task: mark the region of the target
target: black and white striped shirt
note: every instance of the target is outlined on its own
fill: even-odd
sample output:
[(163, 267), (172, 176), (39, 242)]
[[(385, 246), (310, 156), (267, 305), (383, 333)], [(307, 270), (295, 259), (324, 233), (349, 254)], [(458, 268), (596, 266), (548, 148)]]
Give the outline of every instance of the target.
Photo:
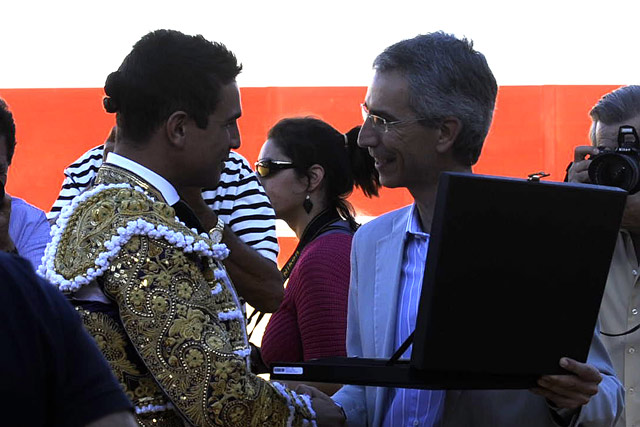
[[(275, 262), (279, 250), (276, 237), (275, 222), (275, 214), (263, 188), (246, 159), (238, 153), (231, 151), (221, 175), (220, 181), (217, 188), (203, 190), (203, 199), (231, 229), (240, 239), (267, 258)], [(59, 195), (46, 217), (51, 221), (55, 220), (64, 206), (71, 203), (71, 200), (90, 186), (103, 160), (103, 144), (88, 151), (64, 170), (65, 178)]]

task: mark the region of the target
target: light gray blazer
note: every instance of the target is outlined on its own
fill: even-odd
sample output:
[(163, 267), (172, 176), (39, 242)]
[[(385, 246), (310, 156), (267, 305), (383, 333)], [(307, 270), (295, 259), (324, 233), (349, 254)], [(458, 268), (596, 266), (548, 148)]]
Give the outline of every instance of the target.
[[(352, 244), (347, 336), (347, 350), (349, 357), (388, 358), (395, 352), (395, 332), (397, 313), (397, 303), (406, 226), (411, 210), (409, 206), (384, 215), (362, 226), (355, 234)], [(446, 392), (443, 420), (444, 426), (481, 427), (533, 427), (558, 426), (561, 419), (557, 410), (553, 410), (544, 399), (526, 390), (456, 391)], [(623, 408), (623, 389), (615, 374), (605, 349), (596, 333), (591, 345), (588, 362), (600, 370), (603, 377), (598, 394), (570, 420), (570, 426), (593, 426), (604, 427), (613, 425)], [(345, 408), (349, 426), (380, 426), (385, 417), (384, 410), (387, 406), (388, 388), (346, 385), (332, 397)], [(566, 416), (566, 411), (560, 414)]]

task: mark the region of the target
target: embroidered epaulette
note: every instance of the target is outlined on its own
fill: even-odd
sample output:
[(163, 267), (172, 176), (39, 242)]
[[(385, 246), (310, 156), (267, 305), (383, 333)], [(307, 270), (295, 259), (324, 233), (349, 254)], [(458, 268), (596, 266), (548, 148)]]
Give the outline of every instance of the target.
[[(214, 426), (316, 426), (316, 416), (309, 398), (277, 384), (269, 383), (250, 373), (248, 357), (250, 353), (243, 315), (234, 289), (221, 262), (229, 252), (224, 244), (216, 244), (206, 235), (189, 228), (177, 219), (173, 209), (152, 192), (129, 182), (101, 183), (74, 199), (70, 206), (63, 209), (52, 231), (52, 240), (46, 250), (39, 272), (63, 291), (72, 293), (101, 276), (101, 289), (117, 308), (115, 313), (80, 310), (85, 325), (111, 365), (117, 378), (136, 406), (136, 417), (140, 425), (173, 425), (181, 418), (191, 425)], [(131, 355), (137, 355), (141, 363), (133, 363)]]
[(176, 218), (174, 210), (164, 202), (156, 200), (146, 194), (143, 189), (126, 183), (117, 184), (101, 184), (75, 198), (72, 203), (63, 209), (51, 232), (51, 241), (46, 248), (43, 263), (38, 270), (40, 274), (64, 292), (74, 292), (103, 274), (124, 245), (135, 235), (144, 235), (158, 239), (163, 239), (187, 253), (194, 252), (220, 261), (228, 255), (228, 250), (224, 244), (216, 244), (205, 234), (198, 234), (197, 230), (190, 229)]

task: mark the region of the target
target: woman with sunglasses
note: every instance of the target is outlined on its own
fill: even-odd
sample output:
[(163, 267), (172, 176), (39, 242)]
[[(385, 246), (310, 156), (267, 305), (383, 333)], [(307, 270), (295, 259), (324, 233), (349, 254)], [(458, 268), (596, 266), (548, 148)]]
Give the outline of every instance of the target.
[(276, 361), (301, 361), (319, 357), (345, 355), (346, 316), (350, 268), (350, 252), (352, 236), (358, 226), (353, 215), (353, 208), (346, 199), (356, 185), (369, 197), (377, 195), (379, 184), (373, 160), (365, 149), (358, 147), (356, 141), (360, 126), (344, 135), (323, 121), (313, 118), (290, 118), (279, 121), (269, 132), (267, 140), (261, 150), (256, 170), (278, 218), (284, 220), (295, 233), (300, 243), (282, 270), (284, 276), (289, 279), (284, 298), (278, 311), (271, 316), (262, 340), (262, 357), (267, 366)]

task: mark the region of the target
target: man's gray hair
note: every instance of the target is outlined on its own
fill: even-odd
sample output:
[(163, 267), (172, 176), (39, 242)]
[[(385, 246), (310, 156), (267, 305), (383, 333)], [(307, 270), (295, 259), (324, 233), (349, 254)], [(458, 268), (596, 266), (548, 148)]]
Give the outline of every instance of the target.
[(603, 96), (596, 104), (589, 113), (593, 123), (590, 132), (591, 141), (595, 144), (596, 138), (595, 132), (596, 130), (596, 122), (601, 122), (606, 125), (612, 125), (617, 124), (624, 125), (629, 120), (640, 116), (640, 86), (636, 85), (629, 85), (617, 89)]
[(379, 72), (398, 71), (406, 77), (409, 87), (409, 105), (419, 118), (425, 118), (424, 123), (430, 127), (439, 126), (444, 118), (454, 116), (462, 122), (462, 128), (453, 148), (454, 157), (464, 165), (471, 166), (477, 162), (492, 120), (498, 88), (494, 77), (483, 54), (474, 50), (472, 42), (443, 32), (434, 32), (399, 42), (385, 49), (374, 61), (374, 69)]
[(640, 114), (640, 86), (636, 85), (629, 85), (617, 89), (603, 96), (590, 111), (590, 115), (593, 121), (600, 121), (607, 125), (621, 123), (627, 120), (634, 118)]

